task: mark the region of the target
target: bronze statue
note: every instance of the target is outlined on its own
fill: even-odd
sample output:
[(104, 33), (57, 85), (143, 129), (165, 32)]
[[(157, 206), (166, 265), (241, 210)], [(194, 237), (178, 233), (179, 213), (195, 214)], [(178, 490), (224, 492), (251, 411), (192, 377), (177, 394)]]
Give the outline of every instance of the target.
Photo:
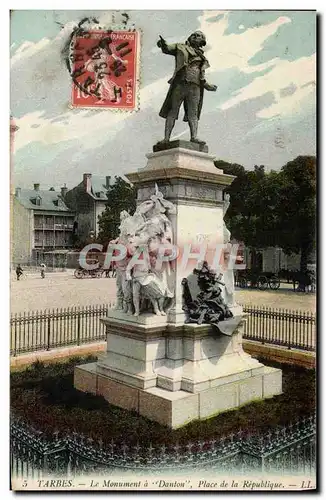
[(205, 142), (197, 138), (198, 121), (200, 117), (203, 100), (203, 96), (204, 90), (213, 91), (217, 91), (217, 86), (207, 83), (205, 79), (205, 71), (210, 65), (205, 57), (202, 47), (206, 45), (206, 36), (200, 31), (196, 31), (190, 35), (185, 43), (167, 44), (165, 40), (161, 37), (157, 44), (163, 53), (175, 56), (175, 71), (172, 77), (169, 81), (170, 87), (160, 112), (159, 115), (166, 119), (164, 140), (158, 144), (168, 143), (176, 120), (178, 116), (181, 104), (184, 103), (184, 108), (185, 112), (184, 121), (188, 121), (190, 129), (191, 141), (204, 146)]
[(184, 307), (183, 308), (187, 316), (186, 323), (195, 323), (199, 324), (207, 323), (216, 326), (222, 321), (233, 317), (232, 313), (222, 297), (220, 286), (225, 286), (221, 280), (222, 274), (217, 275), (213, 270), (209, 269), (207, 262), (203, 262), (201, 269), (194, 269), (193, 273), (197, 276), (197, 283), (201, 292), (193, 299), (191, 295), (187, 278), (182, 279)]

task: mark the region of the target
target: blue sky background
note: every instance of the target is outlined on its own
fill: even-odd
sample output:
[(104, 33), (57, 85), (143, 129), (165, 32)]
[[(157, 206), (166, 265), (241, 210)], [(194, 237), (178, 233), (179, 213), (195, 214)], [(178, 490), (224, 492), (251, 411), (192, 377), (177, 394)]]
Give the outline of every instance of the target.
[[(267, 169), (279, 169), (288, 161), (300, 154), (315, 154), (316, 146), (315, 118), (316, 68), (316, 12), (276, 11), (127, 11), (130, 17), (129, 27), (133, 25), (142, 30), (140, 102), (140, 110), (135, 113), (118, 113), (107, 110), (83, 110), (70, 108), (71, 80), (61, 56), (61, 49), (76, 23), (85, 16), (97, 17), (102, 24), (109, 26), (113, 15), (119, 24), (122, 12), (100, 11), (17, 11), (11, 15), (11, 111), (19, 128), (15, 138), (13, 179), (16, 186), (27, 187), (38, 181), (43, 188), (59, 187), (65, 183), (71, 188), (80, 181), (85, 171), (100, 175), (119, 175), (144, 167), (146, 162), (145, 154), (151, 151), (152, 145), (162, 138), (165, 121), (157, 115), (168, 89), (167, 80), (171, 77), (174, 67), (174, 58), (162, 54), (155, 44), (159, 33), (170, 42), (184, 41), (194, 29), (202, 29), (207, 37), (206, 54), (211, 66), (206, 79), (219, 86), (216, 93), (205, 93), (204, 106), (199, 128), (199, 136), (207, 141), (210, 150), (217, 158), (239, 163), (250, 169), (256, 164), (264, 164)], [(188, 126), (179, 119), (174, 132), (174, 136), (189, 139)]]

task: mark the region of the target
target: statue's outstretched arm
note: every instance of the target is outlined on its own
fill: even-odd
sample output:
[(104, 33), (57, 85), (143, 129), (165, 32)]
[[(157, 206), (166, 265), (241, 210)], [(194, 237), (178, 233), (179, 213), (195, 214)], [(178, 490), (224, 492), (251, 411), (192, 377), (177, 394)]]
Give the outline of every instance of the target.
[(160, 49), (161, 47), (162, 52), (169, 55), (176, 55), (176, 44), (167, 44), (165, 40), (160, 35), (160, 39), (157, 43), (157, 45)]

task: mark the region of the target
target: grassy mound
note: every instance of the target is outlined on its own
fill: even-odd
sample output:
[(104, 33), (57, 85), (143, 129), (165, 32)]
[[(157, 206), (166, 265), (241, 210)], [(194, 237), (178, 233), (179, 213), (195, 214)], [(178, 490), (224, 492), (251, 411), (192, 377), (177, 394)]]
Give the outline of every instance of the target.
[(283, 394), (270, 399), (251, 403), (237, 410), (232, 410), (203, 421), (196, 421), (174, 431), (138, 415), (111, 405), (102, 397), (85, 394), (73, 388), (73, 372), (76, 365), (97, 360), (89, 355), (87, 358), (73, 358), (65, 363), (50, 364), (36, 363), (24, 371), (11, 373), (11, 407), (15, 414), (23, 417), (26, 422), (50, 436), (55, 430), (62, 434), (77, 432), (97, 440), (101, 438), (105, 444), (112, 440), (132, 445), (138, 442), (143, 445), (184, 443), (195, 440), (217, 439), (223, 436), (243, 430), (256, 433), (278, 425), (286, 425), (302, 417), (312, 414), (315, 409), (315, 371), (302, 368), (282, 366), (283, 374)]

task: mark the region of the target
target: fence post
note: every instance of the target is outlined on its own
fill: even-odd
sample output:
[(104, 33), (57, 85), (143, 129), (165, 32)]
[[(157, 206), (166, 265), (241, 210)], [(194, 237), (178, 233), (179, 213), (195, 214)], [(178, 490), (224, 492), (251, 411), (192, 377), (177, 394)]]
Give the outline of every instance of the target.
[(288, 350), (292, 350), (291, 349), (292, 344), (296, 345), (297, 341), (297, 337), (296, 339), (297, 331), (297, 318), (298, 310), (290, 310), (288, 311), (289, 315), (289, 320), (288, 326), (290, 337), (292, 337), (292, 342), (291, 339), (288, 346)]
[(309, 349), (308, 344), (309, 344), (308, 325), (308, 313), (305, 311), (300, 311), (301, 318), (301, 322), (303, 325), (303, 347)]
[(76, 313), (78, 314), (77, 319), (77, 346), (81, 345), (80, 344), (80, 324), (81, 318), (80, 311), (80, 307), (76, 308)]
[(17, 313), (15, 313), (14, 322), (14, 356), (18, 355), (17, 354)]
[(47, 331), (47, 351), (50, 350), (50, 343), (51, 327), (51, 318), (50, 314), (48, 314)]
[(288, 346), (289, 350), (291, 347), (291, 343), (293, 340), (293, 333), (291, 330), (291, 323), (289, 322), (290, 314), (291, 311), (287, 309), (285, 309), (284, 312), (284, 316), (285, 322), (284, 320), (285, 330), (285, 342), (287, 342), (289, 347)]
[[(26, 344), (25, 331), (26, 317), (26, 313), (24, 310), (23, 317), (23, 344), (24, 348)], [(20, 329), (19, 327), (20, 333), (20, 340), (21, 338), (21, 323), (20, 325)]]

